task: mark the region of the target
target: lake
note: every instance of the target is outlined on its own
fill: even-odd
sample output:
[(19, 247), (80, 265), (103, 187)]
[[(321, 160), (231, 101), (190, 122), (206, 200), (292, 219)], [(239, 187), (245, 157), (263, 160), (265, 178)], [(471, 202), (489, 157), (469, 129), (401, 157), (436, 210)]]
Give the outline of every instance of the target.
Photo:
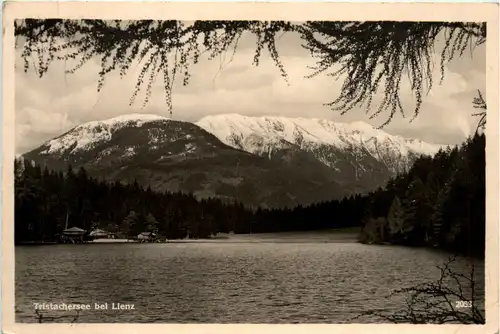
[[(435, 266), (444, 264), (450, 255), (429, 249), (357, 244), (353, 235), (328, 233), (286, 234), (233, 236), (226, 240), (148, 244), (131, 243), (37, 246), (17, 246), (15, 250), (16, 262), (16, 322), (37, 322), (33, 303), (80, 303), (92, 305), (92, 309), (79, 312), (78, 322), (191, 323), (318, 323), (381, 322), (378, 318), (368, 317), (352, 320), (354, 316), (373, 309), (400, 310), (405, 307), (405, 297), (386, 298), (394, 289), (437, 280), (440, 272)], [(42, 311), (47, 321), (70, 322), (76, 311), (49, 311)], [(112, 303), (133, 304), (134, 309), (112, 310)], [(457, 259), (456, 268), (465, 268), (470, 262), (465, 259)], [(477, 272), (481, 277), (484, 272), (484, 264), (477, 260)], [(94, 310), (95, 303), (101, 305), (108, 303), (108, 310)]]

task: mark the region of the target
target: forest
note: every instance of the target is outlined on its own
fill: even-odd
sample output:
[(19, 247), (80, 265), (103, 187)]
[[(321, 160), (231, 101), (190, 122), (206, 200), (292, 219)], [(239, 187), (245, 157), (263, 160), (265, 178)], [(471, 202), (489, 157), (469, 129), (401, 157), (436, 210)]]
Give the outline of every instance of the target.
[(385, 187), (367, 195), (356, 195), (342, 200), (319, 203), (310, 206), (281, 209), (250, 209), (240, 203), (230, 202), (215, 198), (199, 200), (190, 194), (176, 193), (158, 193), (142, 187), (136, 182), (132, 184), (110, 183), (90, 177), (84, 168), (75, 171), (69, 166), (66, 172), (53, 171), (18, 158), (15, 163), (15, 243), (55, 241), (58, 234), (66, 227), (76, 226), (88, 230), (100, 228), (129, 237), (145, 231), (155, 232), (168, 239), (199, 238), (208, 238), (220, 232), (249, 233), (318, 230), (352, 227), (361, 227), (359, 241), (363, 243), (385, 243), (443, 248), (448, 251), (475, 256), (484, 256), (485, 236), (485, 136), (477, 133), (460, 146), (439, 151), (434, 157), (420, 157), (408, 172), (392, 179)]
[[(174, 193), (159, 193), (143, 188), (136, 182), (132, 184), (112, 183), (102, 181), (89, 177), (85, 169), (81, 168), (75, 172), (70, 166), (65, 173), (42, 169), (39, 165), (26, 163), (17, 159), (16, 164), (15, 190), (16, 194), (15, 203), (16, 241), (50, 241), (67, 226), (75, 226), (85, 229), (93, 229), (98, 227), (110, 232), (118, 232), (126, 236), (134, 236), (145, 231), (157, 232), (169, 239), (189, 238), (207, 238), (219, 232), (252, 233), (323, 229), (350, 226), (361, 218), (351, 219), (356, 213), (355, 202), (360, 200), (360, 196), (338, 202), (320, 203), (309, 207), (284, 210), (253, 210), (246, 208), (240, 203), (230, 202), (215, 198), (198, 200), (192, 194)], [(336, 213), (336, 219), (330, 218)]]
[(439, 151), (434, 157), (420, 157), (406, 175), (400, 175), (389, 182), (386, 187), (370, 195), (368, 205), (364, 207), (365, 212), (359, 241), (369, 243), (387, 243), (407, 245), (436, 247), (457, 253), (483, 257), (485, 249), (485, 197), (485, 135), (477, 133), (460, 146)]

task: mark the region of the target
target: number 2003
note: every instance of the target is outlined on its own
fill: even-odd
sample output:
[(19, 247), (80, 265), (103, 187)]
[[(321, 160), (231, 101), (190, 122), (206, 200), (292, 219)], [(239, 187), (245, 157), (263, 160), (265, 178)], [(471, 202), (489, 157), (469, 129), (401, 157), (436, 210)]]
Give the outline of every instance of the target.
[(470, 301), (456, 301), (456, 303), (455, 307), (458, 308), (471, 308), (472, 306), (472, 302)]

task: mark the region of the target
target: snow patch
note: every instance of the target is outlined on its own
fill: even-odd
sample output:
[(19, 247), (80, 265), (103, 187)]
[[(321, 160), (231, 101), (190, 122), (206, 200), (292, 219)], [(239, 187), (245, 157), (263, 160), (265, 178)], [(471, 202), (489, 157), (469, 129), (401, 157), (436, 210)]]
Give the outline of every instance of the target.
[(135, 148), (133, 147), (127, 147), (125, 150), (124, 156), (126, 157), (130, 157), (134, 155), (135, 155)]

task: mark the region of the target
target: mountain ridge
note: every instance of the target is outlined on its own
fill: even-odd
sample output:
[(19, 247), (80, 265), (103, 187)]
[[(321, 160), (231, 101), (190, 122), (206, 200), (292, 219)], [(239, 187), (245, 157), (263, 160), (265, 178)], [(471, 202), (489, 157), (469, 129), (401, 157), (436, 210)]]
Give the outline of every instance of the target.
[[(253, 148), (228, 141), (215, 129), (206, 129), (195, 123), (173, 120), (167, 117), (151, 114), (130, 114), (103, 120), (81, 124), (22, 156), (53, 169), (62, 170), (70, 165), (74, 168), (84, 167), (92, 176), (108, 180), (130, 183), (136, 180), (141, 184), (154, 190), (193, 193), (197, 198), (218, 197), (256, 207), (289, 207), (342, 198), (351, 195), (371, 191), (385, 184), (396, 172), (390, 168), (399, 163), (400, 155), (384, 155), (385, 162), (374, 157), (367, 147), (360, 145), (341, 132), (333, 134), (342, 139), (343, 146), (329, 145), (319, 134), (334, 127), (330, 121), (302, 119), (302, 122), (323, 126), (319, 133), (298, 126), (292, 134), (299, 140), (276, 136), (263, 137), (254, 129), (246, 127), (245, 133), (229, 133), (244, 143), (256, 144)], [(268, 120), (272, 125), (283, 132), (297, 121), (284, 118)], [(369, 125), (358, 122), (356, 135), (363, 136), (361, 129), (365, 128), (365, 132), (371, 131)], [(412, 162), (404, 160), (402, 164), (406, 167)], [(227, 129), (228, 125), (219, 122), (220, 127)], [(234, 116), (249, 121), (243, 115)]]
[(149, 187), (156, 191), (164, 191), (190, 193), (201, 199), (211, 197), (223, 198), (229, 201), (237, 201), (253, 207), (289, 207), (345, 197), (350, 192), (337, 182), (326, 167), (314, 161), (303, 166), (288, 165), (277, 161), (271, 161), (250, 153), (232, 148), (224, 144), (211, 134), (191, 123), (167, 119), (117, 118), (103, 122), (87, 123), (76, 127), (62, 135), (46, 142), (39, 147), (23, 155), (25, 159), (30, 160), (50, 169), (63, 171), (71, 165), (74, 170), (84, 166), (90, 176), (109, 181), (118, 181), (130, 184), (136, 181), (144, 187)]
[(295, 148), (312, 152), (321, 162), (334, 169), (337, 157), (334, 153), (332, 157), (325, 156), (327, 148), (334, 148), (341, 151), (350, 151), (355, 154), (367, 153), (377, 160), (386, 165), (386, 167), (396, 174), (407, 170), (419, 155), (434, 155), (443, 145), (430, 144), (417, 139), (407, 138), (391, 135), (381, 130), (375, 129), (370, 125), (361, 121), (349, 123), (343, 123), (315, 118), (289, 118), (281, 116), (269, 116), (251, 117), (234, 114), (224, 114), (204, 117), (195, 123), (214, 135), (227, 145), (255, 154), (272, 156), (272, 151)]

